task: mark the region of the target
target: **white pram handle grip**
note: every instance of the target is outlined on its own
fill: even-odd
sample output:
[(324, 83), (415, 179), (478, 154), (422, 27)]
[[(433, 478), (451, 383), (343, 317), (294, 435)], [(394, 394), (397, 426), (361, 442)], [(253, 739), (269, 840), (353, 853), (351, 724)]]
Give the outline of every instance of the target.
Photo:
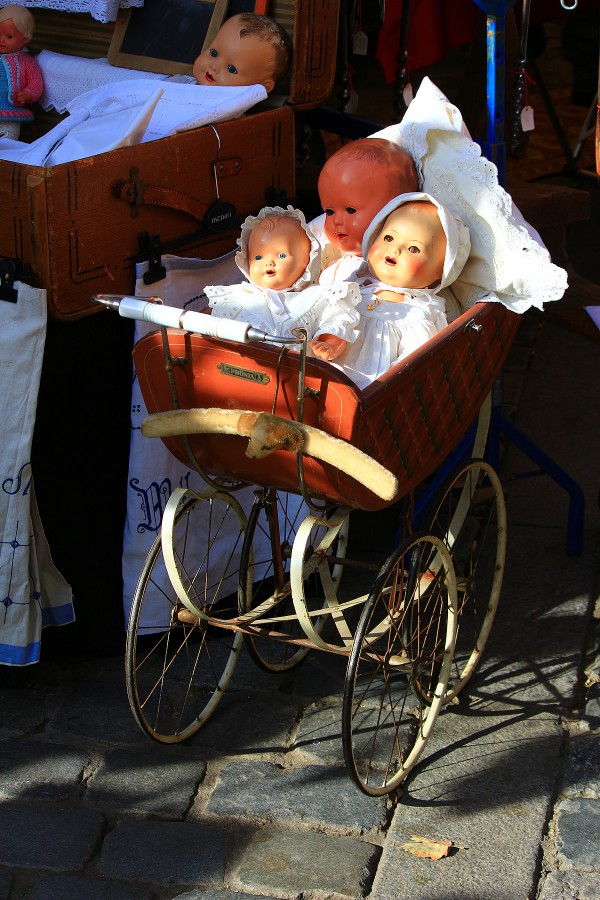
[[(118, 294), (92, 294), (92, 300), (117, 311), (124, 317), (152, 323), (156, 325), (180, 329), (206, 336), (244, 343), (253, 340), (269, 340), (273, 337), (254, 328), (248, 323), (193, 311), (187, 311), (164, 305), (161, 299), (156, 297), (144, 299)], [(287, 343), (286, 339), (276, 338), (279, 343)]]

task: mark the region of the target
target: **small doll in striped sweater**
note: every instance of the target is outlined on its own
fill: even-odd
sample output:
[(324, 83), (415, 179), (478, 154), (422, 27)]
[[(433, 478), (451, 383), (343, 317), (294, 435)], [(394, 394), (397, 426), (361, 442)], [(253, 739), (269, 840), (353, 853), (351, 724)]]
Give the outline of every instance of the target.
[(43, 79), (41, 69), (26, 47), (31, 39), (34, 28), (34, 18), (29, 10), (19, 4), (12, 4), (0, 9), (0, 136), (18, 139), (22, 122), (32, 121), (34, 117), (28, 105), (38, 100), (43, 90)]

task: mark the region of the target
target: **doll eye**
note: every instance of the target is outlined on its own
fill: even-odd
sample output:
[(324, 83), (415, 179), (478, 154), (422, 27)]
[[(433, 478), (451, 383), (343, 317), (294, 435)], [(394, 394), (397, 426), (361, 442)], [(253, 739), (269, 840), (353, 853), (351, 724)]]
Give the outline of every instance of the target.
[(326, 215), (326, 216), (330, 217), (334, 214), (334, 210), (330, 208), (326, 208), (324, 211)]
[(231, 65), (228, 65), (228, 71), (229, 73), (234, 75), (238, 74), (238, 70), (237, 69), (233, 64), (229, 64)]
[(287, 258), (287, 254), (282, 252), (278, 254), (278, 258), (283, 259)]
[(259, 261), (263, 259), (262, 255), (256, 255), (254, 258), (255, 261)]
[(420, 248), (414, 245), (410, 245), (408, 248), (408, 252), (414, 254), (420, 254)]
[(211, 57), (216, 58), (218, 55), (218, 53), (216, 49), (212, 48), (209, 51)]
[(351, 207), (346, 207), (346, 212), (351, 215), (354, 215), (357, 211), (355, 208)]
[(393, 237), (391, 235), (387, 234), (383, 237), (384, 242), (386, 242), (390, 243), (393, 241)]

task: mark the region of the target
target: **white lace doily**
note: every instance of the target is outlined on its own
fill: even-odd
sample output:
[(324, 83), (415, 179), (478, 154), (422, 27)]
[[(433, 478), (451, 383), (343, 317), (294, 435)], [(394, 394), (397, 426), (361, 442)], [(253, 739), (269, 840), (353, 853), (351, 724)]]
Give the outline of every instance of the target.
[[(29, 0), (21, 4), (29, 8), (41, 8), (76, 13), (88, 13), (95, 19), (103, 23), (107, 23), (116, 19), (119, 8), (143, 7), (144, 0)], [(0, 8), (10, 4), (14, 0), (0, 0)]]
[(471, 254), (453, 290), (465, 308), (480, 299), (498, 300), (518, 314), (533, 306), (541, 309), (546, 302), (561, 299), (567, 287), (567, 273), (551, 262), (550, 256), (536, 232), (526, 223), (507, 192), (499, 185), (496, 166), (482, 155), (479, 146), (470, 138), (459, 111), (426, 76), (401, 123), (387, 128), (373, 135), (394, 141), (406, 149), (416, 161), (423, 190), (432, 195), (460, 217), (470, 230)]

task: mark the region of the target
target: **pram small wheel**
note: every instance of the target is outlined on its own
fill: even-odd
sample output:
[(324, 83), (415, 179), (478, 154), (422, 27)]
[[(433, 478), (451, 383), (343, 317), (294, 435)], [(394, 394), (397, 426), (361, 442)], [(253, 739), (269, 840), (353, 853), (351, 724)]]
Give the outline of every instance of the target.
[[(177, 489), (169, 500), (175, 510), (167, 539), (163, 533), (156, 538), (148, 555), (135, 591), (128, 626), (126, 650), (126, 681), (129, 701), (138, 726), (151, 737), (163, 743), (176, 743), (189, 738), (206, 722), (220, 701), (233, 673), (243, 642), (241, 633), (214, 626), (194, 611), (194, 605), (209, 615), (230, 618), (237, 615), (237, 587), (240, 545), (245, 528), (245, 517), (238, 503), (229, 495), (211, 491), (201, 495)], [(184, 585), (192, 604), (184, 605), (173, 588), (165, 568), (163, 552), (165, 538), (169, 541), (178, 571), (180, 584)], [(231, 541), (224, 566), (221, 555), (217, 572), (210, 568), (211, 555), (221, 541)]]
[(434, 499), (426, 520), (426, 530), (444, 541), (451, 555), (457, 578), (458, 604), (458, 624), (455, 654), (448, 688), (443, 702), (448, 702), (461, 691), (473, 674), (481, 658), (496, 614), (504, 572), (506, 548), (506, 510), (501, 483), (494, 469), (483, 460), (474, 460), (460, 466), (453, 472)]
[[(265, 624), (258, 622), (263, 635), (245, 634), (248, 652), (258, 666), (270, 672), (279, 672), (291, 669), (303, 661), (309, 651), (305, 631), (297, 616), (292, 596), (290, 576), (292, 549), (299, 529), (309, 513), (307, 505), (298, 496), (267, 489), (256, 492), (254, 505), (249, 517), (240, 566), (240, 609), (246, 611), (255, 610), (260, 604), (273, 606), (261, 618), (267, 620)], [(303, 546), (303, 557), (317, 560), (316, 553), (322, 543), (325, 563), (334, 556), (344, 558), (348, 520), (347, 515), (339, 528), (339, 520), (332, 520), (332, 527), (337, 529), (333, 540), (329, 542), (329, 528), (317, 517), (311, 527), (304, 530), (308, 536)], [(309, 610), (320, 610), (325, 603), (320, 574), (308, 565), (302, 577), (303, 605)], [(332, 583), (336, 589), (341, 576), (341, 565), (332, 564), (330, 568)], [(311, 620), (317, 634), (321, 635), (327, 616), (319, 616)]]
[(422, 753), (441, 708), (449, 677), (456, 632), (456, 583), (450, 554), (442, 541), (428, 534), (403, 541), (383, 566), (361, 614), (348, 662), (342, 714), (342, 739), (347, 768), (356, 785), (366, 794), (376, 796), (392, 792), (406, 779)]

